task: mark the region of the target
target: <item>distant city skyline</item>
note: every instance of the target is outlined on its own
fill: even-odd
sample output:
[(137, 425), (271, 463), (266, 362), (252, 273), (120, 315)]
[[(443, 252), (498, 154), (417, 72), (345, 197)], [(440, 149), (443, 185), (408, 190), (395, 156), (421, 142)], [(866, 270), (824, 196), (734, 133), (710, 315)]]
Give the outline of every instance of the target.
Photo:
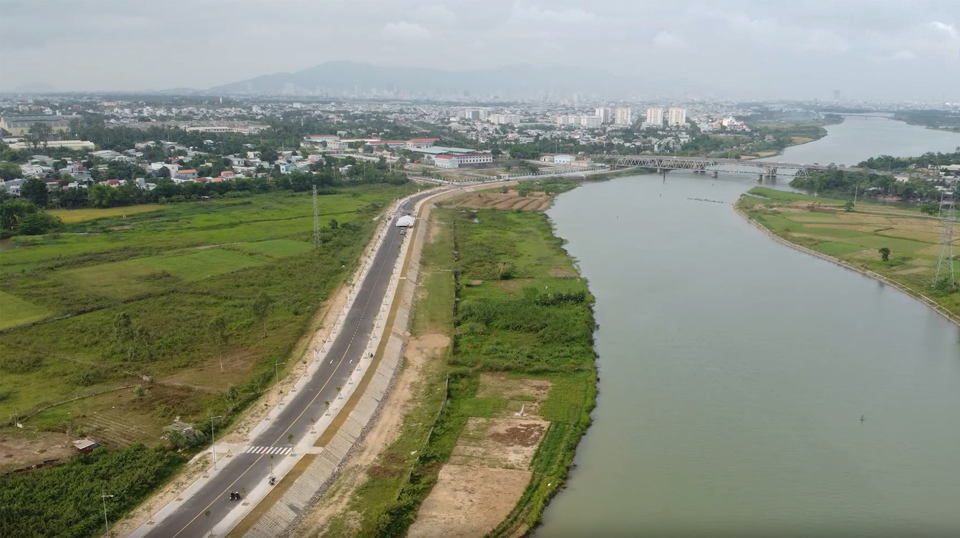
[[(960, 101), (960, 7), (951, 2), (866, 1), (782, 3), (747, 0), (639, 3), (624, 0), (603, 2), (535, 1), (442, 2), (369, 0), (362, 11), (349, 4), (286, 1), (260, 2), (168, 1), (161, 19), (150, 4), (112, 0), (98, 2), (55, 0), (40, 2), (1, 0), (0, 13), (0, 90), (139, 91), (178, 88), (206, 89), (265, 75), (300, 71), (325, 62), (342, 61), (454, 71), (475, 71), (527, 64), (541, 70), (585, 70), (609, 77), (609, 93), (637, 92), (674, 96), (735, 96), (745, 99), (831, 99), (838, 94), (849, 100)], [(535, 88), (539, 81), (532, 76), (528, 86)]]

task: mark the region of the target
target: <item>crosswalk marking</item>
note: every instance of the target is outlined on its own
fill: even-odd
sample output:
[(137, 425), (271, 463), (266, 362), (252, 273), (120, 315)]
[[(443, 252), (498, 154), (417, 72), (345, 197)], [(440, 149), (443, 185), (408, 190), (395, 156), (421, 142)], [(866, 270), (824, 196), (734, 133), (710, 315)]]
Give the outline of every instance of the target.
[(251, 453), (267, 455), (288, 454), (292, 451), (291, 447), (262, 446), (248, 446), (242, 451), (245, 453)]

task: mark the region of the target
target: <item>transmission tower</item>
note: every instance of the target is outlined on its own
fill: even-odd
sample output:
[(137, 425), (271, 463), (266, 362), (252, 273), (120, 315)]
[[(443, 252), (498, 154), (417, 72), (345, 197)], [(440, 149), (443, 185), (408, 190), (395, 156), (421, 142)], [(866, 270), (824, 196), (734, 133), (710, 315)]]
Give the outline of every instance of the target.
[[(951, 287), (956, 281), (952, 246), (953, 236), (953, 229), (956, 222), (956, 210), (954, 200), (945, 201), (941, 198), (940, 211), (941, 217), (944, 225), (940, 252), (935, 277), (933, 283), (935, 285), (939, 282), (941, 271), (949, 271), (949, 276)], [(946, 208), (946, 214), (943, 213)]]
[(318, 249), (320, 247), (322, 242), (320, 232), (320, 224), (318, 208), (317, 188), (315, 184), (313, 187), (313, 214), (314, 236), (315, 245)]

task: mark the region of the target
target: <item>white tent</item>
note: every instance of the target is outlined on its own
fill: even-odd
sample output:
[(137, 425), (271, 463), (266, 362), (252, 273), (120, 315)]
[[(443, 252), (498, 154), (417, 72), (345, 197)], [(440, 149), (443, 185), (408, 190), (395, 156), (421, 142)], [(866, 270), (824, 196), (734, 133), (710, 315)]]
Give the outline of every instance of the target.
[(398, 227), (412, 227), (415, 222), (415, 217), (407, 215), (399, 218), (396, 225)]

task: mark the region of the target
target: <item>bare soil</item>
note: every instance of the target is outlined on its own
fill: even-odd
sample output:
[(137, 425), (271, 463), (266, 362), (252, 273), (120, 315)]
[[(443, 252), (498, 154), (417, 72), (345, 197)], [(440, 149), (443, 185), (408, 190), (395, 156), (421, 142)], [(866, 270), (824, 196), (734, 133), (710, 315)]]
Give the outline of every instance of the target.
[(7, 434), (0, 436), (0, 473), (4, 473), (22, 469), (46, 462), (72, 457), (76, 452), (71, 443), (73, 439), (66, 434), (53, 432), (41, 432), (19, 431), (11, 435)]
[[(492, 418), (470, 417), (447, 463), (442, 467), (436, 484), (422, 506), (408, 534), (410, 538), (445, 537), (480, 537), (485, 535), (504, 519), (519, 500), (531, 476), (529, 466), (549, 423), (538, 418), (539, 403), (547, 397), (551, 386), (550, 381), (535, 379), (515, 379), (499, 373), (485, 373), (481, 375), (477, 397), (495, 397), (508, 399), (510, 411), (503, 416)], [(513, 410), (524, 406), (523, 416), (518, 416)]]
[(508, 515), (523, 492), (531, 477), (531, 471), (446, 464), (440, 471), (437, 483), (419, 511), (418, 516), (407, 534), (408, 538), (479, 538), (484, 536)]
[(532, 459), (540, 440), (550, 423), (536, 418), (507, 417), (501, 418), (484, 418), (470, 417), (450, 457), (449, 464), (526, 470)]
[(515, 190), (511, 190), (506, 193), (492, 192), (480, 192), (463, 197), (459, 202), (459, 206), (471, 208), (491, 208), (505, 210), (539, 211), (545, 209), (550, 205), (552, 198), (541, 193), (521, 197)]

